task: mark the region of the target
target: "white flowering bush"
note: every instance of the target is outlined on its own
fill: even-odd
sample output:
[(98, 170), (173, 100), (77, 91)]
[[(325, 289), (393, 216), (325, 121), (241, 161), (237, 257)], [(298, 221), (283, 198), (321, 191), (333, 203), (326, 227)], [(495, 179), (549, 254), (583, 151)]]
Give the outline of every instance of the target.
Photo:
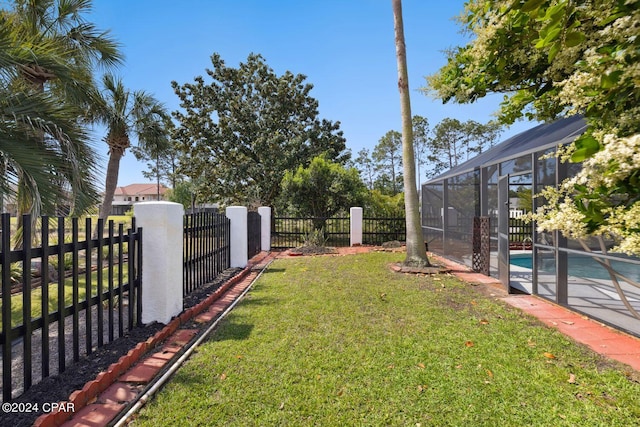
[(635, 255), (640, 254), (640, 189), (638, 171), (640, 164), (640, 134), (625, 138), (618, 138), (613, 135), (607, 135), (603, 138), (602, 149), (584, 161), (583, 166), (579, 173), (573, 177), (564, 181), (559, 188), (547, 187), (539, 194), (547, 201), (532, 217), (541, 231), (559, 230), (567, 237), (582, 239), (592, 236), (599, 236), (615, 241), (617, 245), (611, 251)]
[(595, 2), (583, 2), (568, 0), (470, 0), (458, 20), (474, 38), (469, 44), (449, 51), (447, 64), (435, 74), (428, 77), (425, 92), (443, 100), (464, 103), (472, 102), (488, 93), (504, 93), (504, 100), (497, 117), (505, 124), (521, 118), (548, 121), (564, 115), (583, 114), (588, 124), (587, 131), (566, 150), (561, 150), (564, 159), (582, 163), (582, 170), (557, 188), (546, 188), (542, 194), (547, 203), (534, 216), (540, 230), (559, 230), (568, 237), (580, 239), (595, 236), (615, 242), (614, 251), (640, 256), (640, 0), (603, 0)]

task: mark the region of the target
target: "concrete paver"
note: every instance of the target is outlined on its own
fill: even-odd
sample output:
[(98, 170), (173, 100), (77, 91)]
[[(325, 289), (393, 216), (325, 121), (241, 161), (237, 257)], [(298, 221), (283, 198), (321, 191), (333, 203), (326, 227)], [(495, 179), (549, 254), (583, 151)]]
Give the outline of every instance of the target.
[(124, 408), (123, 404), (106, 403), (104, 404), (92, 404), (85, 407), (75, 414), (73, 418), (61, 425), (64, 427), (102, 427), (106, 425)]
[(116, 382), (110, 386), (107, 390), (101, 394), (101, 400), (105, 403), (122, 404), (133, 400), (137, 396), (140, 391), (140, 386), (130, 384), (121, 382)]

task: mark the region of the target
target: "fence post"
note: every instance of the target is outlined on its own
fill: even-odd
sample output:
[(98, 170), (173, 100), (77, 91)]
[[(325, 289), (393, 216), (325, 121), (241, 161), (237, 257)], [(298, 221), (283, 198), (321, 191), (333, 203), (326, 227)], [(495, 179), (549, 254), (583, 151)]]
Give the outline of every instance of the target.
[(137, 226), (142, 227), (144, 231), (144, 240), (142, 250), (143, 273), (142, 312), (142, 323), (147, 324), (155, 321), (166, 324), (183, 309), (183, 293), (182, 289), (183, 275), (183, 221), (184, 209), (181, 204), (162, 201), (144, 202), (134, 204), (134, 212)]
[(261, 251), (270, 251), (271, 247), (271, 207), (258, 207), (258, 212), (261, 216)]
[(359, 207), (350, 207), (350, 246), (357, 246), (362, 245), (363, 241), (363, 208)]
[(230, 244), (230, 267), (234, 268), (238, 267), (243, 268), (248, 264), (248, 229), (247, 208), (242, 206), (231, 206), (226, 208), (225, 214), (230, 221), (230, 233), (231, 237)]

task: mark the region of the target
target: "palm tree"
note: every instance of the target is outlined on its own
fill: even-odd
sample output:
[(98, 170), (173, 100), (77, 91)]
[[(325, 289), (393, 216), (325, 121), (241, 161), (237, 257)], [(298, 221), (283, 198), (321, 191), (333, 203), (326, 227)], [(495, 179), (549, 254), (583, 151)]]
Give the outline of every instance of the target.
[(78, 109), (71, 104), (62, 102), (53, 92), (34, 89), (33, 85), (21, 78), (25, 64), (32, 63), (66, 80), (73, 80), (74, 72), (67, 63), (66, 50), (52, 40), (36, 40), (27, 33), (15, 32), (14, 15), (0, 11), (0, 195), (3, 200), (5, 195), (15, 198), (20, 194), (28, 203), (29, 211), (38, 214), (42, 211), (53, 212), (57, 204), (71, 193), (74, 199), (69, 201), (75, 207), (88, 206), (98, 195), (93, 183), (95, 168), (94, 151), (90, 145), (85, 129), (78, 120)]
[[(118, 44), (109, 37), (108, 32), (101, 32), (92, 24), (85, 21), (83, 15), (91, 10), (91, 0), (14, 0), (12, 11), (2, 11), (3, 26), (14, 40), (24, 41), (22, 50), (27, 51), (45, 46), (56, 51), (60, 62), (43, 62), (29, 54), (19, 56), (20, 60), (16, 67), (18, 74), (14, 80), (31, 99), (48, 99), (65, 110), (66, 119), (80, 127), (88, 106), (95, 101), (96, 91), (92, 72), (98, 66), (109, 68), (119, 64), (122, 58), (118, 50)], [(95, 178), (93, 173), (78, 173), (75, 169), (70, 176), (55, 176), (51, 183), (59, 187), (58, 191), (71, 190), (74, 203), (73, 207), (76, 212), (83, 212), (96, 200), (93, 182)], [(73, 139), (69, 133), (62, 140), (59, 133), (36, 127), (40, 130), (33, 136), (40, 139), (41, 148), (54, 146), (60, 152), (64, 153), (70, 143), (76, 145), (75, 159), (80, 163), (94, 165), (93, 151), (88, 143), (85, 132), (75, 133), (82, 139)], [(39, 214), (37, 201), (45, 195), (41, 188), (32, 184), (28, 176), (22, 177), (18, 171), (17, 199), (20, 212)], [(47, 170), (49, 165), (41, 164), (42, 170)], [(92, 166), (85, 170), (94, 172), (96, 168)], [(26, 87), (20, 84), (17, 79), (27, 83)], [(80, 155), (89, 157), (81, 159)], [(71, 180), (75, 185), (69, 185)]]
[(63, 89), (65, 94), (76, 100), (86, 100), (88, 95), (83, 86), (92, 82), (92, 72), (96, 66), (111, 68), (120, 64), (123, 58), (119, 51), (119, 45), (109, 35), (108, 31), (101, 31), (84, 19), (83, 15), (91, 11), (91, 0), (13, 0), (14, 8), (12, 12), (7, 12), (14, 34), (30, 39), (38, 43), (54, 42), (64, 51), (69, 67), (76, 71), (75, 78), (81, 81), (64, 80), (52, 70), (48, 69), (35, 61), (29, 61), (22, 64), (22, 71), (25, 77), (34, 84), (44, 88), (45, 84), (53, 82), (57, 89)]
[(107, 127), (107, 135), (104, 139), (109, 148), (109, 157), (106, 176), (103, 202), (100, 208), (99, 218), (106, 219), (111, 210), (113, 198), (118, 180), (120, 161), (125, 152), (131, 145), (130, 135), (134, 134), (137, 138), (139, 146), (156, 144), (166, 130), (166, 122), (169, 116), (164, 106), (149, 94), (143, 91), (131, 91), (125, 88), (122, 80), (107, 73), (103, 78), (104, 89), (99, 107), (95, 112), (97, 120)]
[(418, 196), (416, 188), (415, 165), (413, 143), (413, 135), (410, 96), (408, 90), (408, 78), (405, 41), (404, 35), (401, 0), (392, 0), (394, 18), (395, 38), (398, 73), (398, 87), (400, 92), (402, 125), (403, 164), (405, 199), (406, 223), (406, 248), (407, 254), (404, 264), (412, 266), (421, 267), (430, 265), (426, 254), (418, 207)]

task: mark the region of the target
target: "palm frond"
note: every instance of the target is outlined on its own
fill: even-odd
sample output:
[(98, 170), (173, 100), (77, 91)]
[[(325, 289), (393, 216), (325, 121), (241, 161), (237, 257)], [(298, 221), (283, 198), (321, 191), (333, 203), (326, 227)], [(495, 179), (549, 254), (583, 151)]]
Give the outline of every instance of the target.
[(79, 123), (74, 109), (45, 93), (12, 93), (0, 87), (0, 151), (5, 171), (4, 178), (0, 183), (0, 191), (16, 196), (20, 181), (25, 193), (34, 200), (32, 214), (38, 211), (53, 212), (60, 201), (66, 199), (68, 195), (62, 182), (69, 186), (74, 198), (86, 208), (87, 198), (96, 200), (97, 191), (92, 183), (97, 176), (95, 150), (89, 143), (86, 131)]

